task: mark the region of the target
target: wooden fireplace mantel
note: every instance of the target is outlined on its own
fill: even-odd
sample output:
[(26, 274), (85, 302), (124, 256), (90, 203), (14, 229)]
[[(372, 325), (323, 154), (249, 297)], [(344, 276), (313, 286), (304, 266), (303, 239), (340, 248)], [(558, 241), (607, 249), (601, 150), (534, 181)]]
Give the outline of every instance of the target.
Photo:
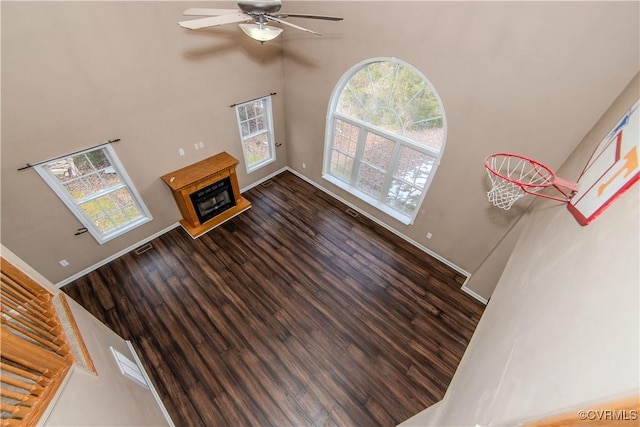
[[(236, 170), (239, 161), (228, 153), (223, 152), (160, 177), (171, 190), (183, 218), (180, 223), (192, 237), (196, 238), (251, 207), (250, 202), (241, 195), (237, 179)], [(235, 202), (234, 206), (201, 224), (191, 200), (190, 195), (199, 190), (224, 179), (230, 177)]]

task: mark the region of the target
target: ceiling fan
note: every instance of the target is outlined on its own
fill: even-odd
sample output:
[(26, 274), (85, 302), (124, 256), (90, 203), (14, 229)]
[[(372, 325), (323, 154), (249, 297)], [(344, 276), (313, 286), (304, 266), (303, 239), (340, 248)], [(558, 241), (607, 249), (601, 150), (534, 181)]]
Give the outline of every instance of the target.
[[(293, 13), (279, 13), (282, 5), (281, 0), (239, 0), (237, 3), (240, 10), (232, 9), (191, 8), (182, 13), (186, 16), (207, 16), (202, 18), (179, 22), (180, 27), (194, 30), (228, 24), (242, 22), (239, 26), (245, 34), (258, 41), (262, 44), (277, 37), (283, 30), (277, 27), (267, 25), (268, 22), (275, 22), (317, 35), (321, 35), (313, 30), (304, 28), (283, 20), (289, 17), (338, 21), (344, 19), (340, 17)], [(252, 21), (254, 23), (246, 23)]]

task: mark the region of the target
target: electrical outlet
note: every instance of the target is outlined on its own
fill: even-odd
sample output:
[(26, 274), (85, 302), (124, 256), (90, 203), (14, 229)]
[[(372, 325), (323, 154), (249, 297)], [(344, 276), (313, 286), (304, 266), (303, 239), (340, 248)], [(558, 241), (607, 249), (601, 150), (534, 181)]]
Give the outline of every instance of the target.
[(306, 163), (302, 163), (302, 168), (305, 169), (306, 169)]
[(67, 260), (63, 259), (64, 260), (60, 260), (59, 263), (62, 267), (66, 267), (70, 264), (69, 263)]
[(195, 143), (194, 145), (194, 149), (196, 150), (200, 150), (198, 149), (200, 148), (198, 143)]
[(204, 148), (204, 142), (202, 141), (201, 140), (198, 144), (199, 148), (202, 149)]
[(426, 234), (426, 238), (428, 239), (431, 239), (432, 238), (432, 234), (433, 233), (429, 232)]
[(180, 148), (178, 151), (180, 156), (184, 156), (185, 154), (185, 152), (183, 148)]

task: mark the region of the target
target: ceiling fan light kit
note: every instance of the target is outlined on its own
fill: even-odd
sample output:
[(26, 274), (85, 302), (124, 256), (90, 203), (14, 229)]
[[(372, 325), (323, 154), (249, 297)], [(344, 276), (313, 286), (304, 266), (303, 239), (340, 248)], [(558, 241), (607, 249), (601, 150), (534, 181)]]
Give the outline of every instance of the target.
[[(218, 9), (192, 8), (185, 11), (182, 15), (197, 16), (205, 16), (205, 18), (179, 22), (180, 27), (194, 30), (241, 22), (239, 26), (244, 33), (261, 43), (275, 39), (282, 33), (283, 29), (278, 27), (267, 26), (268, 21), (274, 22), (316, 35), (321, 35), (314, 31), (283, 20), (289, 17), (338, 21), (344, 18), (330, 16), (288, 13), (280, 13), (281, 0), (238, 0), (239, 10), (233, 9)], [(254, 22), (248, 24), (249, 20)]]
[(238, 24), (242, 31), (250, 37), (262, 43), (272, 40), (279, 36), (282, 33), (283, 29), (276, 27), (272, 27), (261, 24)]

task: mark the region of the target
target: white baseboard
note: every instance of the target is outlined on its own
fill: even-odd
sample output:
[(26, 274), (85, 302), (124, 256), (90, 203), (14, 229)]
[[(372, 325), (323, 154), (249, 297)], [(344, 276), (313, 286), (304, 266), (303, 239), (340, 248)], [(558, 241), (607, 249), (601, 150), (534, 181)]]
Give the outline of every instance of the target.
[[(283, 172), (288, 171), (351, 208), (419, 249), (448, 266), (467, 278), (461, 289), (464, 292), (486, 305), (489, 301), (465, 286), (471, 276), (470, 273), (402, 233), (349, 202), (288, 166), (286, 166), (241, 189), (241, 194), (269, 180)], [(181, 226), (178, 222), (119, 252), (56, 284), (57, 289), (65, 285), (112, 261), (119, 257), (175, 228)]]
[(175, 427), (175, 425), (171, 418), (158, 393), (153, 383), (147, 373), (133, 345), (129, 340), (125, 340), (125, 341), (139, 368), (142, 374), (161, 410), (170, 427)]
[(128, 247), (89, 267), (55, 284), (56, 288), (60, 288), (69, 283), (70, 283), (108, 263), (133, 250), (179, 226), (181, 225), (177, 221), (176, 223), (159, 231), (137, 243)]
[(338, 200), (369, 219), (421, 250), (455, 270), (462, 275), (468, 278), (471, 277), (471, 273), (470, 273), (429, 249), (423, 245), (407, 236), (354, 205), (322, 186), (296, 171), (290, 167), (286, 167), (287, 170), (295, 175), (334, 198)]
[(466, 286), (467, 283), (469, 279), (468, 277), (467, 279), (461, 288), (461, 290), (477, 300), (485, 305), (489, 304), (488, 303), (488, 300)]
[[(171, 230), (180, 226), (180, 222), (176, 222), (168, 227), (134, 244), (83, 270), (55, 284), (58, 289), (80, 278), (106, 264), (133, 250), (166, 233)], [(290, 169), (287, 167), (283, 167), (275, 172), (257, 181), (242, 189), (241, 190), (241, 194), (260, 184), (271, 179), (284, 171)]]
[(285, 171), (290, 171), (292, 170), (288, 167), (286, 166), (270, 174), (265, 177), (258, 180), (241, 189), (240, 192), (243, 193), (271, 179), (276, 176)]

